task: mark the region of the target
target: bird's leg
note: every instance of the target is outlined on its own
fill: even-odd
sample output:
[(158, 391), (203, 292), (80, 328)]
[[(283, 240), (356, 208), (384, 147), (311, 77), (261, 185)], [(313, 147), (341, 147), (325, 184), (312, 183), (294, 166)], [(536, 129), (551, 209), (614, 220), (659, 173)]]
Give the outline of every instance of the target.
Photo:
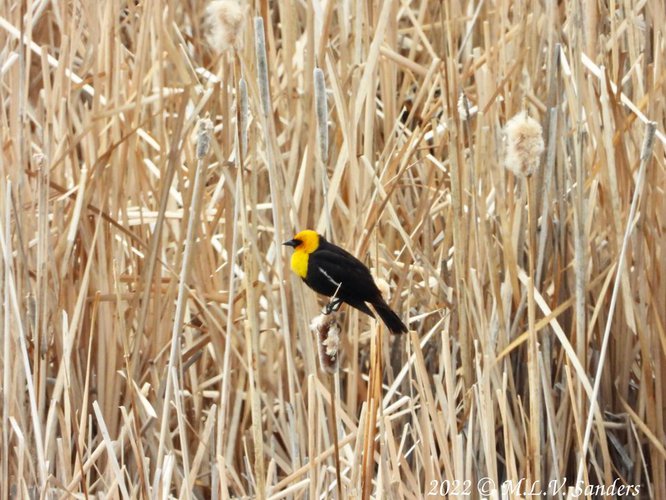
[(327, 315), (331, 314), (333, 312), (338, 311), (343, 301), (339, 298), (333, 298), (332, 300), (327, 303), (324, 309), (324, 314)]
[(330, 299), (326, 306), (325, 306), (323, 314), (328, 315), (334, 312), (338, 311), (342, 303), (342, 299), (338, 297), (338, 293), (342, 284), (343, 283), (338, 283), (337, 289)]

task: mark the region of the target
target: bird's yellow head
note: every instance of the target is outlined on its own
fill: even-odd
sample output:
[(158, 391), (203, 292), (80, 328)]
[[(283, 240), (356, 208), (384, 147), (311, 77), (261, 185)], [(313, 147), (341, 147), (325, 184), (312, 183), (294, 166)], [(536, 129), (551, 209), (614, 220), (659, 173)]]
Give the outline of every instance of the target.
[(309, 254), (313, 252), (318, 248), (320, 237), (314, 230), (303, 230), (295, 235), (293, 239), (283, 243), (283, 245), (292, 246), (295, 250)]
[(284, 245), (293, 247), (295, 250), (291, 258), (291, 269), (302, 278), (306, 278), (307, 274), (309, 255), (319, 247), (320, 241), (320, 237), (314, 230), (304, 230), (295, 235), (293, 239), (283, 243)]

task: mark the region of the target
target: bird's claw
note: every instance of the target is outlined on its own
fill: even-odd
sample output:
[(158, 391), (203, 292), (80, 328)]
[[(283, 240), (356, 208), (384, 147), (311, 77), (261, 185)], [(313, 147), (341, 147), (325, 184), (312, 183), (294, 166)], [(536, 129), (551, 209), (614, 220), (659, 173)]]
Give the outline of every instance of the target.
[(324, 315), (328, 315), (334, 312), (338, 311), (342, 303), (342, 299), (336, 298), (327, 303), (324, 309)]

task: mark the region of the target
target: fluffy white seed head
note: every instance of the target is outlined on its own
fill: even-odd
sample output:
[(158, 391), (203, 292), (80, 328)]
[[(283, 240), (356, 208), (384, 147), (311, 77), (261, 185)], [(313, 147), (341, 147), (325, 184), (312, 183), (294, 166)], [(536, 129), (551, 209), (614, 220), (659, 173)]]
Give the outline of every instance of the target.
[(464, 92), (461, 92), (457, 103), (457, 107), (460, 118), (464, 121), (468, 120), (478, 112), (478, 106), (472, 105), (469, 99)]
[(538, 121), (528, 116), (526, 112), (522, 111), (509, 120), (505, 127), (506, 152), (504, 164), (506, 168), (513, 172), (516, 176), (530, 176), (535, 172), (539, 164), (540, 157), (544, 150), (544, 143), (543, 139), (542, 128)]
[(238, 50), (242, 49), (244, 23), (246, 12), (246, 6), (235, 0), (214, 0), (209, 2), (206, 8), (206, 23), (207, 40), (210, 46), (218, 52), (224, 52), (231, 49)]
[(312, 332), (317, 336), (317, 340), (320, 362), (323, 371), (330, 373), (335, 373), (339, 368), (339, 356), (341, 328), (338, 319), (338, 313), (334, 312), (328, 315), (321, 314), (313, 319), (310, 325)]

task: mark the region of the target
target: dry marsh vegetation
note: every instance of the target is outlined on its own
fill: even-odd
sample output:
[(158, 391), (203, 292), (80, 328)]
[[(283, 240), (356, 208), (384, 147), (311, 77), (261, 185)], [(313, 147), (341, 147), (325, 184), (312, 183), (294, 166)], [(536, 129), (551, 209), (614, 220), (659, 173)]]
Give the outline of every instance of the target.
[[(521, 484), (510, 496), (525, 494), (534, 485), (555, 497), (596, 496), (602, 490), (575, 491), (574, 485), (632, 486), (639, 497), (666, 498), (665, 352), (666, 292), (664, 80), (666, 8), (661, 0), (511, 2), (506, 0), (442, 2), (256, 2), (230, 9), (229, 2), (175, 1), (5, 1), (0, 16), (0, 173), (0, 249), (2, 412), (0, 491), (1, 497), (272, 498), (418, 498), (468, 493), (473, 498), (491, 496), (481, 485)], [(282, 242), (305, 227), (315, 228), (368, 262), (391, 304), (411, 328), (410, 334), (392, 338), (380, 324), (344, 307), (334, 320), (342, 332), (330, 366), (319, 367), (320, 348), (309, 326), (323, 304), (290, 271)], [(552, 480), (565, 488), (545, 490)]]

